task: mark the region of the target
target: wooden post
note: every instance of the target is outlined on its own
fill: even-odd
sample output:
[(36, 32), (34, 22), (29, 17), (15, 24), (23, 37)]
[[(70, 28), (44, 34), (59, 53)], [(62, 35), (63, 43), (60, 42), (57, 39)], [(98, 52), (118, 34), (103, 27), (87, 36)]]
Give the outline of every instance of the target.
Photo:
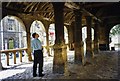
[(7, 61), (7, 66), (9, 66), (9, 52), (6, 53)]
[(13, 52), (14, 56), (14, 64), (16, 64), (16, 52), (17, 51)]
[(22, 51), (18, 51), (20, 52), (20, 62), (22, 62)]

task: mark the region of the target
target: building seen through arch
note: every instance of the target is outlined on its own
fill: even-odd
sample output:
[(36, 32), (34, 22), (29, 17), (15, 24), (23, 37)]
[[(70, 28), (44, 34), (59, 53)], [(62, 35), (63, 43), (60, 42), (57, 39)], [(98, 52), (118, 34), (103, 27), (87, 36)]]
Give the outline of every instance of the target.
[(42, 22), (36, 20), (32, 23), (30, 33), (31, 31), (31, 40), (32, 38), (32, 33), (36, 32), (37, 33), (39, 34), (39, 38), (37, 39), (41, 40), (43, 46), (46, 46), (46, 34), (44, 26), (42, 23)]
[(1, 40), (0, 46), (0, 50), (4, 50), (7, 49), (5, 50), (9, 49), (22, 48), (26, 47), (26, 42), (25, 44), (26, 40), (26, 36), (25, 31), (23, 27), (19, 21), (13, 16), (7, 16), (1, 20), (0, 31), (0, 35), (1, 33), (0, 38), (1, 36), (0, 42)]
[(120, 50), (120, 24), (116, 25), (110, 30), (109, 38), (110, 36), (110, 42), (109, 47), (110, 45), (110, 50)]

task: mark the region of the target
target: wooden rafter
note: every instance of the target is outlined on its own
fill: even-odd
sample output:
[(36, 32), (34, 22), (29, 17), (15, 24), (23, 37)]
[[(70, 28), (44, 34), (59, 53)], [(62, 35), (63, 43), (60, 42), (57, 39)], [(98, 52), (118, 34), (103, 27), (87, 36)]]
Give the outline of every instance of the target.
[(30, 7), (29, 12), (31, 12), (32, 11), (35, 6), (36, 8), (35, 4), (36, 6), (37, 2), (34, 2), (32, 6)]
[(32, 6), (33, 2), (32, 2), (28, 5), (27, 5), (24, 11), (25, 13), (29, 7)]
[(11, 2), (8, 2), (6, 6), (7, 8), (9, 6)]
[(37, 10), (39, 6), (40, 2), (38, 2), (34, 10), (34, 12), (37, 11)]
[[(109, 23), (115, 23), (118, 22), (120, 22), (113, 19), (117, 19), (118, 16), (119, 18), (119, 15), (120, 11), (116, 11), (119, 10), (120, 6), (119, 8), (119, 3), (107, 3), (109, 2), (105, 3), (106, 2), (102, 3), (85, 3), (87, 2), (83, 3), (77, 3), (77, 4), (74, 2), (65, 2), (64, 10), (63, 14), (64, 12), (64, 20), (65, 18), (64, 22), (66, 23), (70, 23), (69, 24), (73, 22), (75, 19), (75, 17), (73, 11), (75, 10), (82, 10), (84, 17), (86, 16), (90, 16), (94, 17), (92, 18), (101, 22), (101, 20), (104, 21), (102, 20), (109, 19), (107, 20), (111, 22)], [(51, 19), (49, 20), (54, 20), (54, 10), (52, 4), (49, 2), (18, 2), (14, 3), (10, 2), (5, 3), (3, 6), (2, 4), (3, 12), (5, 9), (5, 13), (9, 13), (7, 11), (13, 12), (14, 15), (14, 13), (17, 14), (23, 14), (27, 15), (29, 14), (34, 17), (36, 15), (42, 16), (42, 17), (47, 20)], [(80, 4), (81, 5), (82, 4), (83, 5), (82, 9), (81, 8)], [(115, 9), (115, 12), (111, 12), (111, 11)], [(94, 13), (94, 9), (95, 10), (95, 14), (91, 14), (93, 13), (92, 12)], [(82, 20), (86, 19), (85, 18), (82, 17)], [(115, 21), (113, 22), (112, 20), (114, 20)], [(17, 7), (18, 6), (20, 7)]]
[(84, 8), (93, 8), (100, 7), (104, 7), (114, 4), (114, 2), (110, 3), (112, 2), (102, 2), (104, 3), (96, 2), (98, 3), (89, 4), (84, 6)]

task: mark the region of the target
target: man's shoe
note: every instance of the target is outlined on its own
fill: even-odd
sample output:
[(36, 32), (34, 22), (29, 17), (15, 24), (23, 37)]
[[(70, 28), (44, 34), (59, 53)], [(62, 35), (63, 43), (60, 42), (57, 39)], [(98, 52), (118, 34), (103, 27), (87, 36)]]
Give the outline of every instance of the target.
[(39, 77), (42, 77), (46, 74), (40, 74)]
[(35, 77), (38, 75), (36, 74), (34, 75), (32, 76)]

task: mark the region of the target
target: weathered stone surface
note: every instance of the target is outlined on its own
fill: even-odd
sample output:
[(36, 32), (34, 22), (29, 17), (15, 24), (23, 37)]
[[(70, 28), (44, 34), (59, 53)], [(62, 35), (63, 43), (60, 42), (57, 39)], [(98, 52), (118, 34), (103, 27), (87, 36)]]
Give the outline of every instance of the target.
[[(20, 79), (20, 80), (22, 79), (29, 80), (27, 79), (34, 80), (39, 80), (54, 81), (53, 79), (57, 80), (58, 81), (64, 79), (62, 80), (67, 79), (65, 80), (72, 79), (118, 79), (118, 53), (116, 52), (100, 52), (99, 54), (95, 55), (95, 57), (93, 63), (88, 63), (85, 65), (84, 66), (80, 64), (75, 64), (74, 61), (74, 52), (68, 52), (68, 61), (66, 69), (68, 70), (68, 73), (64, 74), (54, 74), (52, 73), (53, 61), (53, 57), (45, 57), (44, 60), (44, 72), (45, 76), (43, 77), (37, 77), (33, 78), (32, 73), (32, 63), (31, 63), (25, 67), (26, 66), (22, 67), (19, 67), (20, 70), (20, 68), (22, 69), (26, 69), (25, 72), (16, 74), (16, 75), (9, 77), (7, 77), (6, 79), (2, 79), (4, 80), (13, 79), (13, 80)], [(18, 67), (15, 67), (10, 70), (14, 70), (19, 68)]]

